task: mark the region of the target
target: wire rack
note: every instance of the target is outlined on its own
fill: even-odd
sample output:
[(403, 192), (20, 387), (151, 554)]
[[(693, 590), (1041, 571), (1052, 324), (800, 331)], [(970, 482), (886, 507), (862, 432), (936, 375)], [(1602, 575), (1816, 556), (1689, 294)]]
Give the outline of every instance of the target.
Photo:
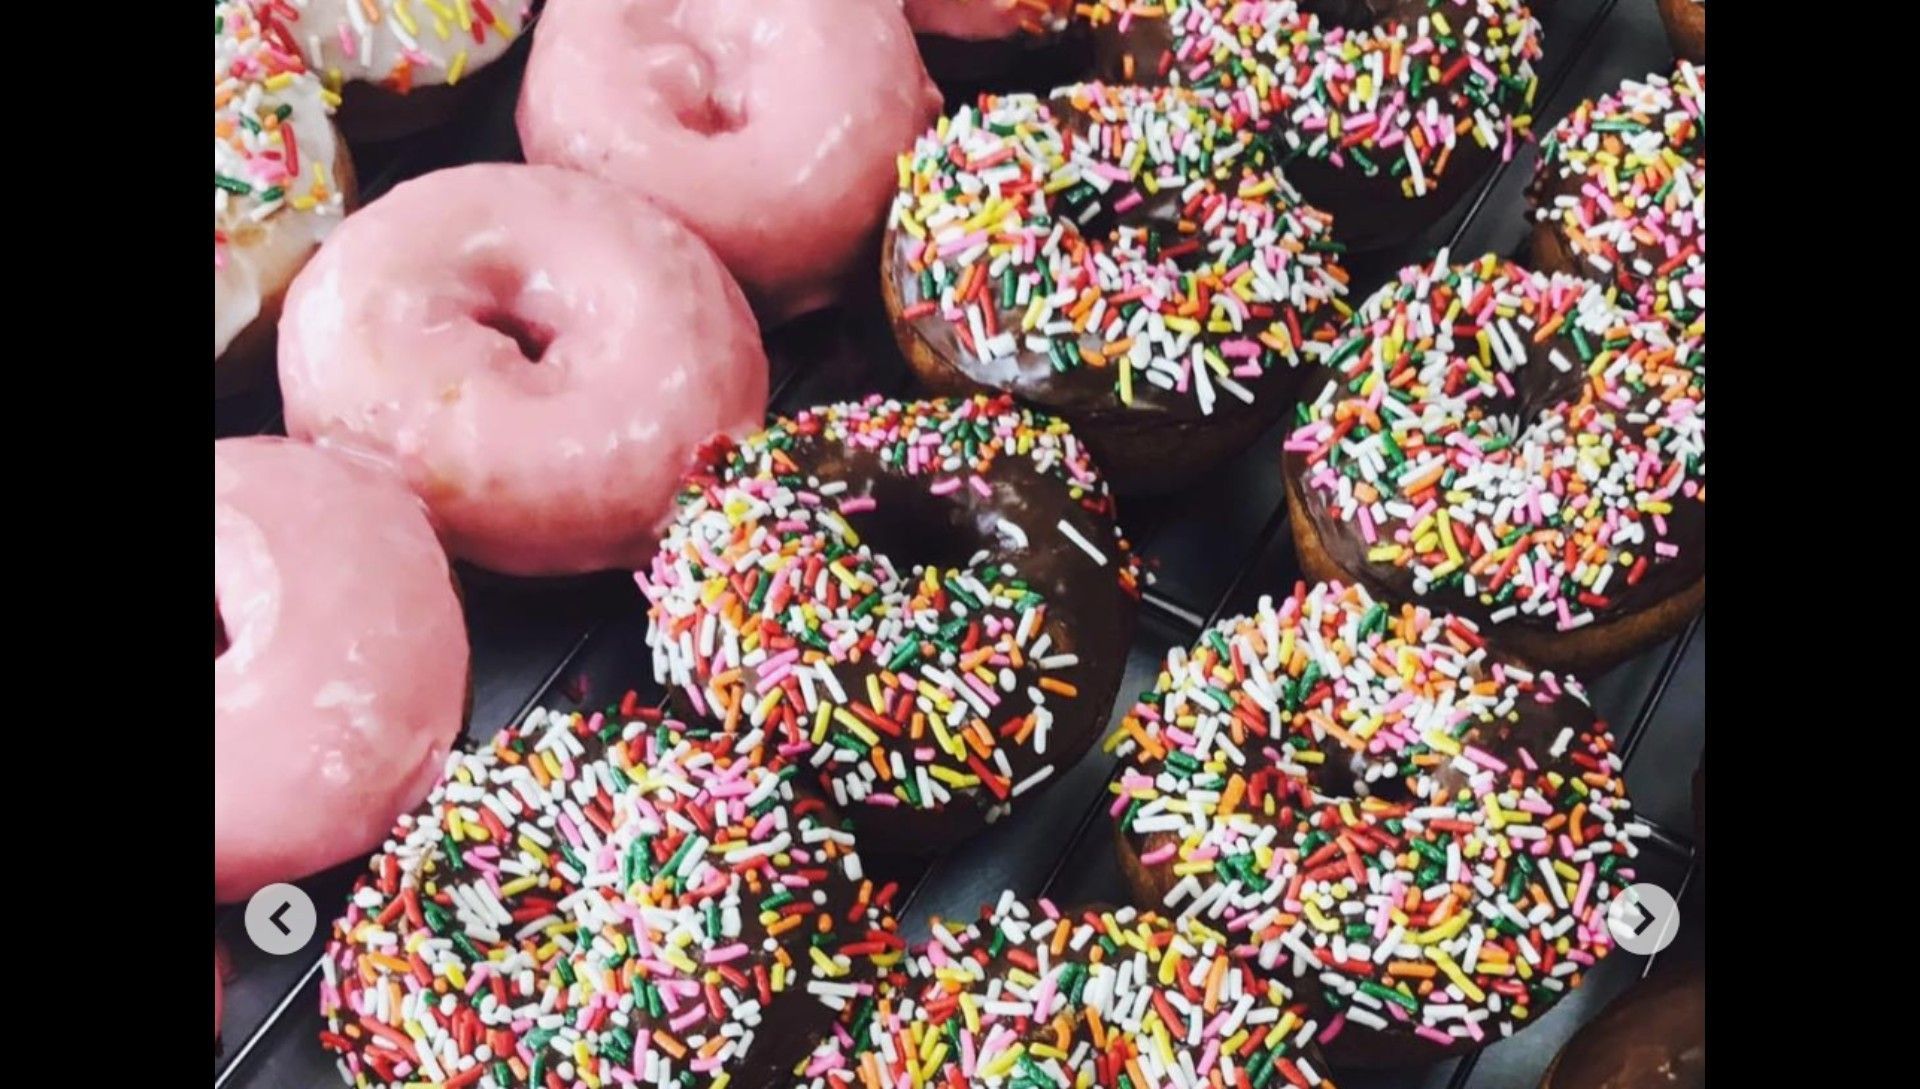
[[(1300, 576), (1286, 524), (1276, 429), (1228, 465), (1178, 496), (1122, 504), (1122, 521), (1153, 574), (1114, 718), (1152, 681), (1167, 648), (1190, 644), (1214, 620), (1251, 608), (1262, 592), (1284, 593)], [(475, 687), (469, 738), (479, 742), (536, 706), (583, 708), (614, 702), (629, 688), (658, 697), (648, 675), (644, 610), (630, 579), (616, 575), (534, 584), (462, 569)], [(1125, 901), (1106, 804), (1116, 761), (1097, 749), (1010, 817), (952, 852), (929, 860), (872, 859), (869, 872), (901, 885), (902, 925), (910, 938), (922, 937), (933, 916), (966, 916), (1007, 889), (1063, 901)], [(1653, 831), (1639, 871), (1675, 894), (1683, 906), (1679, 944), (1665, 956), (1698, 954), (1704, 938), (1704, 882), (1693, 840), (1689, 782), (1704, 749), (1704, 618), (1666, 643), (1588, 682), (1598, 710), (1621, 734), (1631, 795)], [(296, 954), (270, 957), (249, 943), (237, 905), (215, 910), (216, 937), (229, 961), (222, 1040), (215, 1062), (215, 1089), (322, 1089), (340, 1084), (333, 1058), (320, 1047), (317, 989), (325, 929)], [(1543, 0), (1537, 7), (1546, 31), (1537, 114), (1541, 131), (1582, 99), (1672, 63), (1652, 0)], [(874, 297), (779, 329), (768, 340), (776, 412), (872, 392), (909, 393), (913, 387)], [(1652, 960), (1620, 952), (1589, 974), (1588, 981), (1526, 1031), (1474, 1053), (1427, 1067), (1382, 1074), (1338, 1072), (1349, 1089), (1516, 1089), (1533, 1086), (1568, 1035), (1652, 966)], [(1445, 244), (1457, 255), (1518, 252), (1525, 233), (1522, 194), (1534, 159), (1527, 151), (1498, 172), (1429, 236), (1395, 250), (1350, 261), (1356, 297)], [(509, 102), (502, 100), (482, 124), (408, 146), (403, 154), (362, 163), (369, 196), (431, 169), (467, 160), (516, 158)], [(271, 391), (216, 407), (216, 436), (278, 431), (278, 404)], [(343, 907), (357, 863), (302, 881), (324, 921)]]

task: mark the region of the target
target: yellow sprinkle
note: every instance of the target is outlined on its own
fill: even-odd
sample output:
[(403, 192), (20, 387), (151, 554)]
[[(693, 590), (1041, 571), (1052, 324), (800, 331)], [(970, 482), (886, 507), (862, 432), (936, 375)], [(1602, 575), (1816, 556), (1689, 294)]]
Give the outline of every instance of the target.
[(517, 843), (523, 851), (535, 857), (543, 867), (549, 864), (549, 859), (547, 854), (537, 843), (527, 836), (523, 835), (517, 838)]
[[(1466, 911), (1458, 911), (1438, 926), (1410, 936), (1408, 940), (1417, 945), (1431, 945), (1447, 941), (1462, 930), (1470, 917), (1470, 913)], [(1443, 955), (1437, 950), (1429, 950), (1429, 956)]]
[(447, 84), (451, 86), (458, 83), (468, 62), (468, 51), (462, 48), (455, 55), (449, 66), (447, 74)]
[(879, 739), (869, 727), (843, 708), (834, 707), (832, 712), (835, 720), (869, 746), (875, 746), (879, 744)]
[[(1427, 950), (1427, 955), (1470, 1000), (1477, 1003), (1484, 1000), (1485, 995), (1461, 969), (1442, 949), (1435, 947)], [(1459, 918), (1465, 919), (1464, 912)]]

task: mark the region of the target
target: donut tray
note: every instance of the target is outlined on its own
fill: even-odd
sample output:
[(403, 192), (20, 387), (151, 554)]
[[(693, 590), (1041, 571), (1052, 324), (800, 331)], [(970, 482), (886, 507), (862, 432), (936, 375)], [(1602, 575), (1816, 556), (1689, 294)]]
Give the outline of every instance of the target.
[[(1263, 592), (1284, 593), (1300, 576), (1286, 522), (1277, 427), (1238, 458), (1179, 495), (1122, 503), (1122, 522), (1153, 574), (1113, 720), (1152, 679), (1167, 648), (1190, 643), (1214, 619), (1249, 609)], [(609, 575), (554, 583), (525, 582), (461, 570), (472, 647), (473, 699), (468, 738), (480, 741), (535, 707), (603, 707), (631, 688), (658, 699), (648, 674), (644, 610), (630, 577)], [(926, 861), (872, 858), (869, 873), (899, 883), (902, 926), (911, 941), (923, 938), (931, 915), (966, 916), (1007, 889), (1064, 901), (1125, 901), (1106, 803), (1115, 760), (1097, 747), (1048, 790), (961, 848)], [(1587, 682), (1597, 708), (1622, 736), (1631, 796), (1652, 829), (1640, 874), (1676, 895), (1682, 911), (1678, 942), (1660, 958), (1699, 953), (1704, 941), (1704, 882), (1694, 841), (1690, 783), (1704, 747), (1705, 618), (1698, 618), (1679, 636)], [(326, 921), (341, 908), (360, 866), (356, 863), (304, 880), (322, 921), (321, 930), (295, 955), (270, 956), (248, 942), (239, 905), (215, 908), (216, 937), (229, 962), (222, 1041), (215, 1063), (215, 1089), (325, 1089), (342, 1084), (333, 1058), (319, 1046), (318, 987)], [(1653, 0), (1540, 0), (1545, 42), (1536, 128), (1542, 132), (1581, 100), (1673, 63)], [(876, 296), (781, 328), (769, 338), (775, 411), (870, 393), (911, 393), (911, 377), (893, 345)], [(1387, 1072), (1335, 1071), (1347, 1089), (1530, 1089), (1574, 1030), (1650, 968), (1653, 960), (1618, 951), (1534, 1026), (1508, 1040), (1432, 1066)], [(1524, 256), (1523, 194), (1534, 156), (1525, 149), (1425, 237), (1393, 250), (1350, 259), (1356, 301), (1405, 264), (1428, 259), (1443, 244), (1460, 256), (1492, 251)], [(517, 158), (508, 96), (477, 121), (389, 154), (366, 153), (359, 163), (368, 198), (408, 177), (467, 160)], [(278, 400), (269, 392), (216, 405), (215, 436), (279, 431)]]

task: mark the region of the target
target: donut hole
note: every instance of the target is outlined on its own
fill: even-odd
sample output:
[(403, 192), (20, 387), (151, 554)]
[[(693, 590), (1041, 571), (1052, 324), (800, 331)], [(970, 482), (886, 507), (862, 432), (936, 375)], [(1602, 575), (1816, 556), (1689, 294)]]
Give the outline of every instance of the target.
[[(736, 132), (745, 127), (748, 119), (743, 96), (722, 86), (721, 70), (698, 42), (683, 40), (658, 45), (648, 50), (642, 65), (644, 76), (652, 84), (679, 124), (688, 131), (707, 136)], [(636, 17), (650, 20), (655, 17), (644, 10), (646, 5), (636, 5)], [(656, 27), (644, 31), (649, 36), (659, 33)]]
[(541, 362), (556, 336), (552, 328), (504, 307), (494, 307), (477, 312), (473, 317), (477, 323), (513, 341), (520, 353), (527, 362), (536, 364)]
[(215, 659), (218, 660), (229, 648), (231, 644), (220, 608), (217, 595), (214, 602), (215, 640)]
[(702, 96), (695, 99), (677, 101), (674, 105), (675, 117), (684, 128), (699, 134), (709, 136), (740, 131), (746, 124), (745, 108), (741, 103), (726, 104), (711, 96)]
[(1152, 195), (1131, 187), (1115, 187), (1104, 193), (1084, 183), (1064, 191), (1055, 200), (1055, 211), (1061, 218), (1074, 225), (1081, 237), (1100, 251), (1142, 255), (1169, 265), (1181, 272), (1194, 272), (1206, 266), (1211, 258), (1202, 235), (1181, 229), (1179, 189), (1166, 189)]
[(896, 572), (904, 575), (921, 566), (946, 570), (972, 566), (982, 551), (995, 551), (999, 542), (988, 537), (973, 521), (965, 505), (947, 497), (936, 496), (920, 487), (901, 487), (879, 481), (871, 493), (877, 505), (874, 509), (844, 516), (848, 523), (876, 555), (885, 555)]

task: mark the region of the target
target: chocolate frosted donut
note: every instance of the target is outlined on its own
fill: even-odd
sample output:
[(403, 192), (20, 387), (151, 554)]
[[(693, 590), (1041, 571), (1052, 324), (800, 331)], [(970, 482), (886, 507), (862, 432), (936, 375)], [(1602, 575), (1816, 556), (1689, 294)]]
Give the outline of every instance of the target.
[(1657, 973), (1618, 997), (1566, 1044), (1543, 1078), (1539, 1089), (1703, 1089), (1707, 1085), (1705, 1070), (1705, 969), (1697, 962), (1680, 969)]
[(1659, 10), (1674, 52), (1679, 58), (1705, 64), (1705, 0), (1658, 0)]
[(530, 1086), (615, 1084), (617, 1070), (647, 1085), (704, 1087), (772, 1085), (827, 1035), (840, 1009), (903, 951), (889, 909), (892, 885), (876, 893), (834, 812), (785, 763), (750, 760), (635, 705), (631, 694), (618, 713), (585, 715), (537, 711), (481, 751), (457, 755), (423, 808), (402, 820), (353, 893), (323, 962), (321, 1043), (341, 1054), (348, 1079), (358, 1085)]
[(1540, 159), (1529, 195), (1535, 225), (1531, 247), (1535, 264), (1545, 271), (1577, 273), (1617, 289), (1620, 303), (1672, 322), (1686, 335), (1704, 337), (1706, 277), (1705, 240), (1705, 68), (1682, 62), (1671, 79), (1660, 75), (1624, 82), (1616, 92), (1581, 104), (1542, 140)]
[(1520, 0), (1164, 0), (1148, 6), (1129, 0), (1096, 0), (1089, 5), (1100, 77), (1121, 82), (1167, 82), (1203, 93), (1222, 106), (1271, 128), (1287, 175), (1311, 203), (1333, 215), (1338, 239), (1357, 249), (1372, 249), (1408, 239), (1440, 219), (1496, 162), (1507, 160), (1529, 129), (1537, 79), (1532, 64), (1540, 55), (1540, 27)]
[(1648, 831), (1633, 820), (1612, 739), (1572, 680), (1527, 670), (1488, 650), (1472, 622), (1409, 604), (1390, 609), (1358, 588), (1322, 583), (1223, 623), (1187, 651), (1171, 651), (1159, 681), (1128, 714), (1110, 744), (1131, 761), (1114, 786), (1121, 863), (1140, 902), (1231, 929), (1266, 973), (1301, 982), (1309, 998), (1334, 1015), (1320, 1041), (1335, 1064), (1382, 1066), (1421, 1062), (1497, 1040), (1533, 1022), (1611, 948), (1606, 905), (1634, 875), (1635, 839)]
[(1017, 408), (1007, 397), (899, 402), (872, 398), (781, 418), (687, 479), (659, 553), (639, 584), (649, 600), (654, 674), (690, 712), (740, 736), (742, 747), (767, 747), (817, 768), (836, 802), (854, 818), (867, 850), (930, 853), (970, 835), (1082, 756), (1105, 721), (1123, 669), (1137, 607), (1137, 564), (1113, 520), (1113, 500), (1067, 425)]
[(1301, 203), (1258, 139), (1232, 116), (1178, 90), (1091, 85), (1060, 88), (1047, 100), (1028, 95), (983, 96), (923, 135), (906, 161), (889, 221), (883, 264), (883, 292), (903, 351), (924, 383), (940, 393), (1004, 390), (1069, 420), (1122, 490), (1163, 490), (1238, 451), (1289, 407), (1303, 364), (1324, 355), (1343, 307), (1346, 278), (1325, 216)]
[(1618, 309), (1591, 280), (1530, 272), (1491, 256), (1452, 267), (1443, 251), (1433, 265), (1406, 268), (1359, 310), (1315, 389), (1303, 390), (1298, 427), (1285, 444), (1284, 464), (1293, 532), (1303, 568), (1312, 578), (1360, 581), (1382, 598), (1420, 600), (1484, 623), (1488, 638), (1535, 664), (1563, 668), (1600, 668), (1680, 629), (1704, 602), (1706, 469), (1703, 353), (1697, 338), (1671, 339), (1668, 325)]
[(1312, 1038), (1317, 1026), (1283, 981), (1261, 975), (1235, 951), (1228, 935), (1193, 920), (1177, 922), (1153, 912), (1090, 906), (1062, 911), (1044, 899), (1030, 906), (1008, 892), (971, 925), (934, 920), (932, 941), (884, 980), (876, 998), (855, 1008), (847, 1029), (817, 1050), (805, 1069), (807, 1089), (867, 1089), (880, 1086), (931, 1085), (993, 1089), (1076, 1089), (1080, 1087), (1249, 1086), (1332, 1089)]

